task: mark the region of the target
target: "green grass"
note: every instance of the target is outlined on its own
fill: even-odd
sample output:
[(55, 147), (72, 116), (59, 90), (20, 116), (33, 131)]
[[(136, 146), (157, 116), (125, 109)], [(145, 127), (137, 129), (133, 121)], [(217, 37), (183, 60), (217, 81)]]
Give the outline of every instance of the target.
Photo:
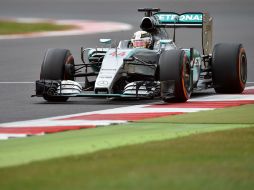
[(18, 165), (35, 161), (48, 159), (72, 155), (76, 155), (93, 152), (100, 150), (122, 146), (161, 140), (167, 139), (171, 139), (179, 137), (186, 136), (193, 134), (229, 129), (250, 127), (252, 125), (217, 125), (209, 124), (211, 125), (195, 124), (172, 124), (158, 123), (148, 124), (136, 123), (127, 125), (106, 127), (102, 128), (73, 131), (49, 135), (38, 137), (34, 137), (22, 139), (16, 139), (0, 142), (0, 167)]
[(1, 21), (0, 19), (0, 35), (19, 34), (24, 34), (36, 32), (56, 31), (67, 30), (73, 28), (73, 26), (67, 25), (58, 25), (51, 23), (29, 23), (22, 23), (11, 21)]
[(254, 105), (247, 105), (238, 107), (159, 118), (130, 124), (67, 132), (22, 139), (14, 139), (0, 142), (0, 189), (121, 189), (242, 189), (252, 189), (254, 182), (254, 128), (253, 111)]
[(218, 109), (211, 111), (206, 111), (191, 113), (184, 114), (180, 115), (165, 117), (163, 117), (155, 119), (150, 119), (139, 121), (141, 122), (148, 123), (146, 122), (153, 123), (180, 123), (184, 124), (185, 123), (192, 124), (196, 123), (203, 124), (253, 124), (254, 122), (254, 104), (250, 104), (248, 105), (234, 107), (223, 109)]
[(251, 128), (239, 129), (194, 135), (171, 140), (148, 143), (101, 151), (91, 154), (61, 158), (16, 167), (0, 169), (0, 185), (1, 189), (59, 189), (63, 190), (76, 189), (91, 189), (95, 190), (106, 189), (136, 189), (140, 190), (155, 189), (186, 189), (190, 190), (203, 189), (233, 189), (252, 189), (254, 185), (254, 127)]
[[(254, 105), (247, 105), (237, 107), (217, 110), (201, 112), (151, 119), (125, 125), (110, 126), (99, 128), (65, 132), (43, 136), (20, 139), (14, 139), (0, 142), (0, 167), (18, 165), (35, 161), (48, 159), (72, 155), (76, 155), (93, 152), (104, 149), (108, 149), (120, 146), (169, 139), (200, 133), (237, 128), (242, 128), (252, 126), (254, 123), (253, 115)], [(220, 125), (213, 123), (221, 123)]]

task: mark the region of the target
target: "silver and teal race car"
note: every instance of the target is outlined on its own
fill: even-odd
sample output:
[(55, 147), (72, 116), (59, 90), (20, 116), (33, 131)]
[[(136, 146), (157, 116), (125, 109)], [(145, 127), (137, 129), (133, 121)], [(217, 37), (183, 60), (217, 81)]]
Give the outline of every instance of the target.
[[(245, 50), (241, 44), (230, 44), (224, 43), (216, 44), (212, 49), (212, 18), (207, 13), (193, 12), (188, 12), (180, 14), (173, 12), (162, 12), (158, 9), (145, 8), (137, 10), (146, 13), (141, 22), (140, 28), (152, 35), (153, 41), (152, 47), (148, 48), (132, 48), (130, 40), (121, 40), (118, 45), (112, 47), (112, 39), (99, 39), (102, 45), (101, 48), (81, 48), (81, 64), (76, 64), (70, 51), (66, 49), (48, 49), (46, 53), (41, 67), (40, 80), (36, 81), (36, 96), (41, 97), (48, 101), (65, 101), (70, 97), (107, 97), (130, 98), (149, 98), (160, 97), (163, 101), (167, 102), (173, 99), (178, 102), (184, 102), (188, 100), (194, 90), (200, 90), (210, 88), (214, 88), (217, 93), (240, 93), (244, 90), (247, 78), (247, 60)], [(178, 28), (200, 28), (202, 32), (202, 53), (194, 48), (178, 48), (175, 44), (175, 35)], [(172, 40), (168, 35), (166, 28), (173, 28), (173, 35)]]

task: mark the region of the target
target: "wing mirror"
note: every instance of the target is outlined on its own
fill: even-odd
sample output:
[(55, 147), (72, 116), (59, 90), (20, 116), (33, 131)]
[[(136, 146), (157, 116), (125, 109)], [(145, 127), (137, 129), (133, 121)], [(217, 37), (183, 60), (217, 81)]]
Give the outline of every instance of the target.
[(163, 49), (174, 49), (173, 45), (174, 46), (175, 46), (172, 40), (168, 39), (163, 39), (159, 41), (160, 47), (158, 48)]
[(160, 45), (164, 45), (172, 43), (172, 40), (165, 39), (161, 39), (163, 40), (160, 40)]
[(101, 39), (99, 40), (100, 42), (101, 43), (105, 45), (111, 45), (112, 41), (111, 39)]

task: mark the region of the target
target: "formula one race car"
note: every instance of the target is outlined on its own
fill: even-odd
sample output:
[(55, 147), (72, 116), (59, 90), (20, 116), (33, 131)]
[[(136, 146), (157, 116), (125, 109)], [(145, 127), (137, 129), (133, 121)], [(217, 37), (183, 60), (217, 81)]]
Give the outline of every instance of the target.
[[(173, 98), (179, 102), (184, 102), (188, 100), (193, 90), (212, 88), (218, 93), (240, 93), (244, 90), (247, 78), (247, 60), (245, 50), (241, 44), (228, 44), (222, 43), (215, 45), (212, 51), (212, 19), (207, 13), (193, 12), (188, 12), (180, 14), (172, 12), (160, 12), (160, 9), (143, 8), (137, 10), (145, 13), (140, 26), (142, 30), (138, 32), (134, 38), (130, 40), (122, 40), (114, 49), (111, 45), (111, 39), (99, 39), (103, 46), (100, 48), (81, 48), (81, 56), (82, 64), (75, 64), (74, 59), (69, 50), (63, 49), (51, 49), (47, 50), (41, 67), (40, 80), (36, 81), (36, 96), (42, 97), (48, 101), (65, 101), (70, 97), (108, 97), (131, 98), (146, 98), (161, 97), (163, 101), (167, 102)], [(177, 28), (200, 28), (202, 31), (202, 50), (201, 54), (196, 48), (178, 48), (175, 44), (175, 36)], [(166, 28), (173, 28), (173, 39), (169, 38)], [(85, 78), (80, 83), (74, 80), (79, 77)], [(148, 39), (148, 47), (142, 38)]]

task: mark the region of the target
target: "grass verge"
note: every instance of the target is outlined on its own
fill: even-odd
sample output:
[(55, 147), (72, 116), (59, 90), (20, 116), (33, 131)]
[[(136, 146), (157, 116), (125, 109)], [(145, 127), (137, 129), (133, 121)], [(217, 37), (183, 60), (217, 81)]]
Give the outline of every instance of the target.
[[(149, 120), (141, 122), (124, 125), (111, 126), (99, 128), (65, 132), (43, 136), (20, 139), (14, 139), (0, 142), (0, 167), (4, 167), (18, 165), (32, 162), (42, 160), (72, 155), (76, 155), (93, 152), (104, 149), (108, 149), (126, 145), (128, 145), (175, 138), (189, 135), (199, 133), (209, 132), (229, 129), (250, 127), (254, 125), (253, 117), (253, 111), (254, 105), (246, 105), (243, 106), (218, 110), (179, 115)], [(237, 115), (238, 120), (238, 124), (234, 124), (234, 119)], [(211, 123), (203, 124), (204, 120), (204, 116), (207, 121), (211, 121)], [(213, 124), (214, 122), (221, 123), (225, 122), (227, 124)], [(188, 122), (192, 122), (192, 124), (185, 124)], [(230, 123), (230, 117), (233, 122)], [(224, 119), (228, 117), (228, 121)]]
[(4, 21), (0, 20), (0, 35), (20, 34), (25, 34), (37, 32), (55, 31), (59, 31), (71, 29), (74, 27), (70, 25), (59, 25), (51, 23), (44, 22), (36, 23), (23, 23), (11, 21)]
[[(251, 189), (254, 184), (254, 153), (254, 123), (252, 118), (254, 105), (245, 105), (245, 106), (167, 117), (144, 121), (125, 125), (75, 131), (22, 139), (16, 139), (0, 142), (0, 189), (74, 189), (153, 189), (157, 188), (163, 189)], [(203, 123), (209, 120), (213, 123)], [(192, 124), (186, 124), (188, 120)], [(239, 117), (236, 122), (235, 116)]]
[(203, 189), (232, 189), (252, 189), (254, 184), (254, 156), (253, 152), (254, 148), (254, 127), (250, 128), (240, 129), (193, 135), (172, 140), (161, 141), (130, 146), (121, 147), (109, 150), (105, 150), (90, 154), (60, 158), (41, 162), (37, 162), (22, 166), (0, 169), (0, 183), (1, 189), (59, 189), (63, 190), (72, 189), (91, 189), (95, 190), (100, 189), (145, 189), (186, 189), (190, 190)]
[(218, 109), (211, 111), (205, 111), (192, 113), (188, 113), (180, 115), (171, 116), (152, 119), (148, 119), (140, 121), (138, 122), (143, 123), (168, 123), (195, 124), (195, 123), (200, 124), (254, 124), (254, 104), (250, 104), (248, 105), (234, 107), (223, 109)]

